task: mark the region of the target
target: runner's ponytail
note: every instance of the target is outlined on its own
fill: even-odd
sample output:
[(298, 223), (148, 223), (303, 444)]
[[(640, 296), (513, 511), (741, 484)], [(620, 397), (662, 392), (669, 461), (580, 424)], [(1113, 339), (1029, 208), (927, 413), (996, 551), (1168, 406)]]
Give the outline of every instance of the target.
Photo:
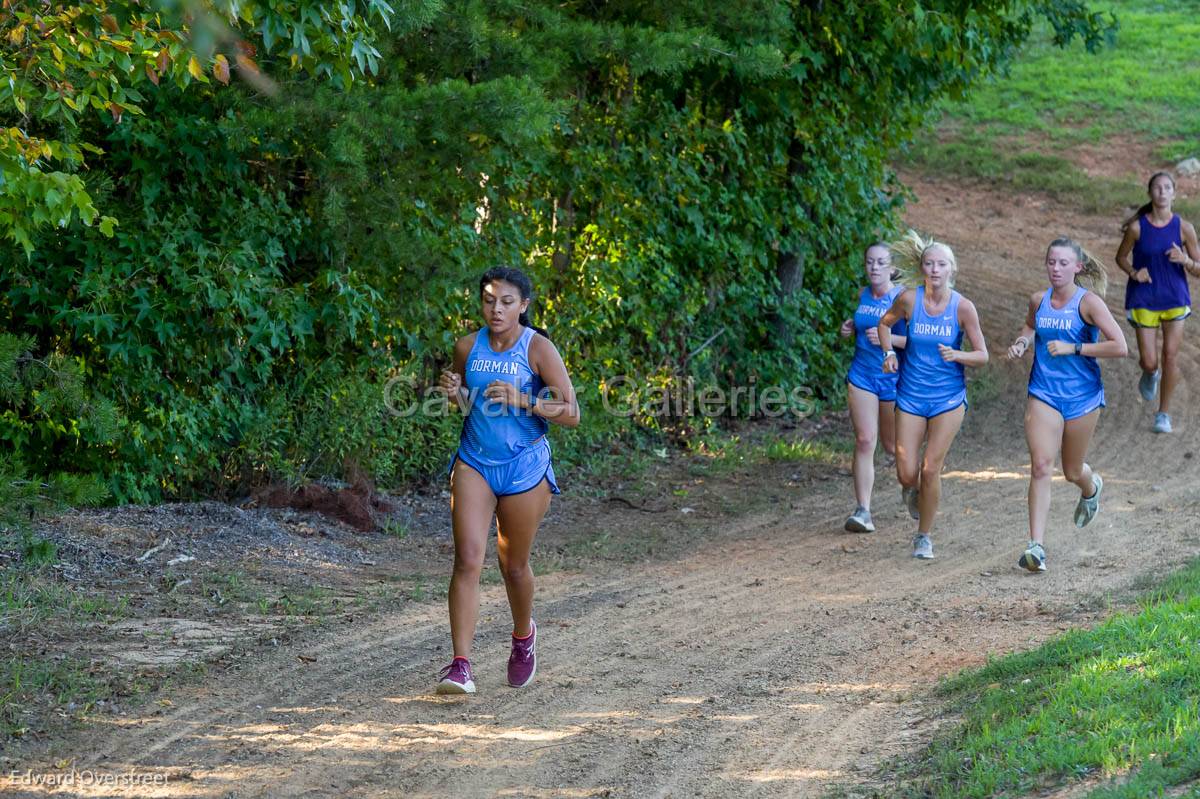
[(1076, 274), (1074, 282), (1079, 285), (1092, 291), (1101, 297), (1105, 295), (1108, 283), (1107, 270), (1103, 263), (1073, 239), (1066, 237), (1060, 237), (1052, 241), (1048, 248), (1059, 247), (1071, 248), (1075, 253), (1081, 266), (1080, 272)]
[(953, 288), (958, 269), (957, 262), (953, 252), (949, 246), (932, 238), (925, 239), (917, 231), (909, 229), (904, 236), (895, 242), (887, 245), (892, 254), (894, 279), (905, 286), (914, 287), (925, 284), (922, 268), (923, 258), (927, 251), (935, 247), (945, 250), (952, 268), (948, 286)]

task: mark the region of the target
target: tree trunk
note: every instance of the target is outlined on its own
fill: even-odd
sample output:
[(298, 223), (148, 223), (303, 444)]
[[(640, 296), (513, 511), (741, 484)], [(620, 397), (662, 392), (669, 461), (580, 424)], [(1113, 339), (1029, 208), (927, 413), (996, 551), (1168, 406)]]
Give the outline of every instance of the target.
[[(776, 269), (776, 277), (778, 282), (777, 299), (781, 306), (785, 304), (803, 287), (806, 263), (804, 254), (780, 249), (777, 254)], [(789, 347), (793, 339), (792, 332), (788, 329), (784, 315), (780, 313), (772, 313), (770, 319), (776, 345), (780, 347)], [(803, 145), (798, 139), (792, 139), (788, 149), (788, 164), (787, 171), (789, 183), (801, 173)], [(780, 232), (781, 241), (787, 241), (793, 232), (786, 226)]]

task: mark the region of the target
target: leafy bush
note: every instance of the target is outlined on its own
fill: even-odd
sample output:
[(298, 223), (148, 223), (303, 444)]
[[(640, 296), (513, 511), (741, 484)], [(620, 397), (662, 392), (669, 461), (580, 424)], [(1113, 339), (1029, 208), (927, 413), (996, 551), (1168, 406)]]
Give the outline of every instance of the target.
[(137, 104), (145, 115), (78, 117), (77, 139), (101, 145), (106, 157), (79, 174), (92, 200), (120, 223), (110, 238), (77, 220), (31, 234), (32, 255), (6, 254), (0, 274), (0, 324), (34, 338), (37, 350), (77, 365), (90, 390), (110, 404), (117, 431), (44, 429), (26, 442), (41, 464), (104, 477), (120, 501), (229, 490), (272, 477), (303, 478), (361, 468), (385, 483), (438, 473), (454, 444), (455, 417), (393, 417), (384, 406), (384, 388), (394, 375), (409, 375), (420, 397), (448, 362), (455, 338), (477, 325), (476, 275), (497, 262), (527, 267), (538, 292), (533, 311), (565, 356), (585, 407), (586, 425), (564, 449), (571, 461), (608, 438), (640, 428), (691, 431), (705, 423), (603, 415), (600, 386), (622, 374), (649, 385), (705, 384), (807, 386), (818, 400), (837, 386), (846, 352), (835, 334), (859, 280), (856, 254), (890, 226), (903, 195), (886, 161), (912, 134), (928, 106), (1002, 66), (1041, 13), (1064, 41), (1078, 34), (1094, 47), (1105, 25), (1078, 2), (843, 4), (691, 1), (680, 3), (412, 3), (391, 17), (391, 33), (376, 30), (370, 80), (310, 80), (278, 71), (279, 100), (267, 101), (247, 87), (218, 91), (165, 81)]

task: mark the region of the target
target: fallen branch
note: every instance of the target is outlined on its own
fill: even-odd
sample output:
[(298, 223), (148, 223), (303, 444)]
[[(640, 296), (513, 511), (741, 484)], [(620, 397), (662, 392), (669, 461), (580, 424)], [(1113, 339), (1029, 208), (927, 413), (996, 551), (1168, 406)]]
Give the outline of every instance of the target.
[(169, 546), (171, 540), (168, 536), (163, 542), (153, 547), (145, 552), (137, 558), (137, 562), (143, 562), (155, 554)]

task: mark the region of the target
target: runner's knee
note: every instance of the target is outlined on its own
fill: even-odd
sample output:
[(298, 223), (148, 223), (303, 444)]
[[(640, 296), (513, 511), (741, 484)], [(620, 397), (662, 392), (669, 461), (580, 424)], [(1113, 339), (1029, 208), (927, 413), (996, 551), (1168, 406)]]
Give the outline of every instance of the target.
[(1031, 459), (1031, 471), (1033, 479), (1044, 479), (1052, 476), (1054, 468), (1054, 457), (1037, 457)]
[(484, 547), (470, 546), (463, 546), (455, 548), (454, 565), (454, 571), (455, 575), (463, 577), (477, 576), (481, 573), (485, 555)]
[(1083, 464), (1069, 466), (1064, 464), (1063, 470), (1065, 479), (1069, 482), (1076, 483), (1080, 481), (1083, 477), (1084, 471)]
[(524, 579), (530, 575), (529, 559), (525, 559), (519, 562), (506, 561), (501, 563), (501, 573), (506, 583), (510, 583)]

